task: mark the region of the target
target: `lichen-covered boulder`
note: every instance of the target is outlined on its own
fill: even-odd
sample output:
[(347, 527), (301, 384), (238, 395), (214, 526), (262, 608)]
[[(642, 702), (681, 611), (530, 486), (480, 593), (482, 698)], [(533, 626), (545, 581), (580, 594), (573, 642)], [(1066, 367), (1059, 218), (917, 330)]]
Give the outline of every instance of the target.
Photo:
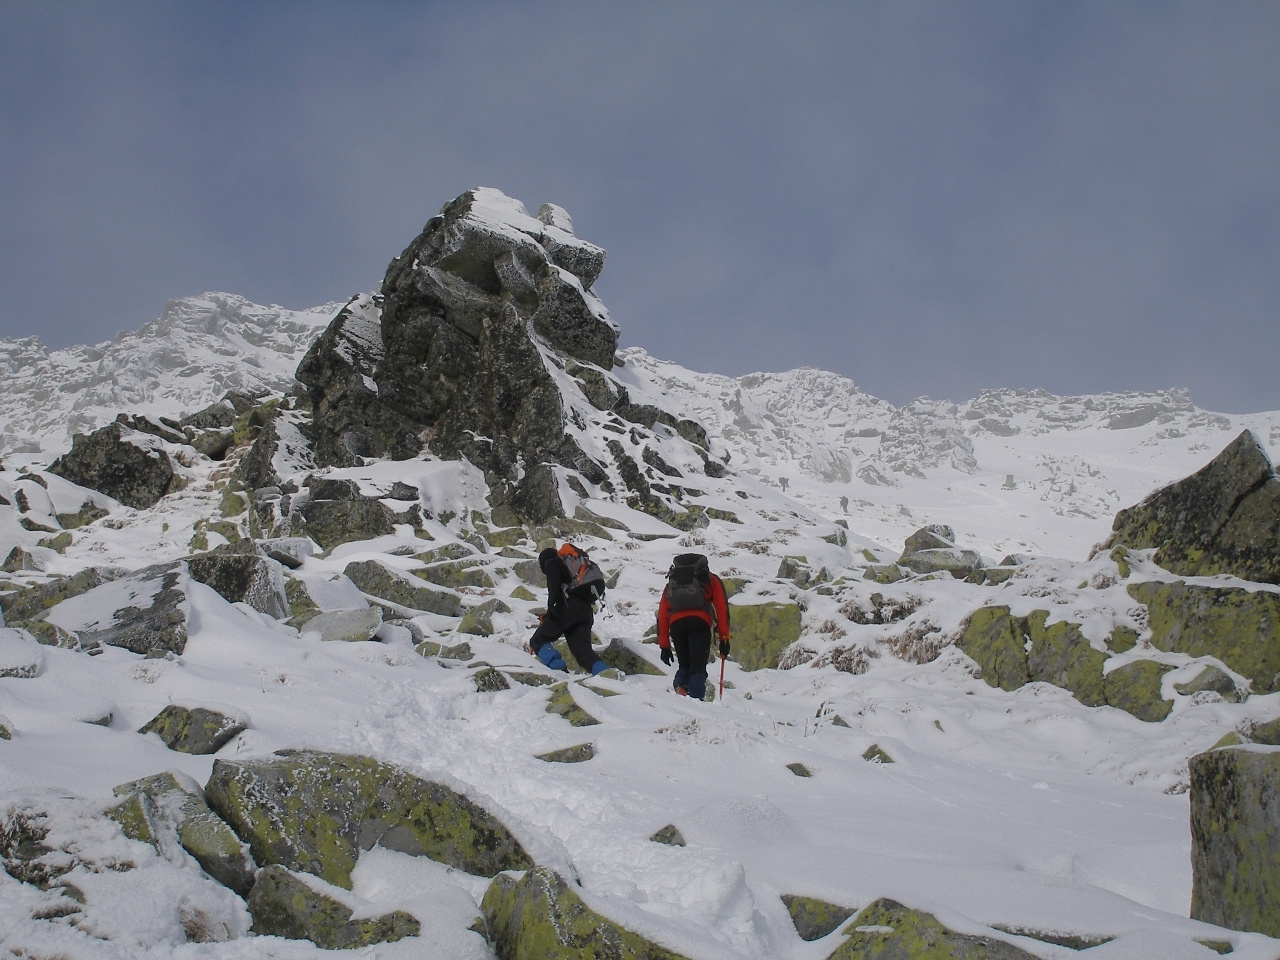
[(1254, 581), (1280, 584), (1280, 482), (1260, 440), (1251, 430), (1245, 430), (1202, 470), (1155, 492), (1140, 504), (1120, 511), (1114, 521), (1112, 534), (1104, 548), (1122, 544), (1131, 549), (1157, 548), (1154, 560), (1163, 567), (1181, 576), (1207, 576), (1226, 573)]
[(1192, 918), (1231, 929), (1253, 931), (1280, 938), (1280, 748), (1253, 746), (1218, 748), (1192, 758), (1189, 765), (1192, 849)]
[(905, 555), (915, 553), (922, 550), (937, 549), (947, 549), (955, 546), (955, 535), (953, 530), (949, 525), (933, 524), (919, 529), (905, 539), (903, 553)]
[(767, 602), (759, 604), (731, 604), (729, 608), (733, 640), (730, 657), (746, 671), (777, 667), (783, 652), (801, 636), (801, 611), (796, 603)]
[(1004, 941), (988, 937), (959, 934), (945, 927), (930, 914), (915, 910), (889, 899), (879, 899), (863, 909), (847, 927), (848, 938), (827, 960), (955, 960), (1036, 960), (1033, 955)]
[(209, 804), (249, 845), (258, 862), (311, 873), (338, 886), (350, 889), (350, 874), (361, 851), (377, 845), (411, 855), (425, 856), (475, 875), (491, 876), (502, 870), (525, 870), (533, 865), (521, 845), (496, 817), (446, 786), (421, 779), (401, 769), (366, 757), (303, 751), (242, 762), (216, 761), (205, 791)]
[(1080, 631), (1079, 625), (1065, 621), (1046, 626), (1048, 611), (1036, 610), (1025, 618), (1013, 616), (1007, 606), (979, 607), (967, 620), (955, 645), (976, 662), (986, 683), (1012, 692), (1030, 682), (1046, 682), (1068, 690), (1087, 706), (1112, 705), (1148, 722), (1157, 722), (1167, 716), (1173, 705), (1161, 697), (1161, 676), (1171, 668), (1143, 659), (1102, 675), (1108, 654), (1093, 647)]
[(556, 714), (563, 717), (575, 726), (586, 726), (595, 725), (600, 722), (588, 713), (576, 703), (567, 683), (562, 682), (552, 686), (550, 690), (550, 698), (545, 712)]
[(1094, 648), (1082, 634), (1078, 625), (1064, 621), (1046, 627), (1048, 611), (1033, 611), (1025, 620), (1026, 630), (1031, 645), (1027, 653), (1027, 668), (1032, 681), (1046, 682), (1068, 690), (1082, 703), (1088, 706), (1100, 706), (1107, 703), (1104, 687), (1103, 666), (1108, 654)]
[(285, 619), (290, 615), (282, 568), (279, 563), (259, 554), (252, 540), (245, 539), (187, 559), (187, 569), (192, 579), (209, 586), (230, 602), (243, 602), (272, 618)]
[(615, 924), (586, 906), (566, 881), (547, 868), (534, 868), (518, 881), (506, 875), (497, 876), (486, 892), (480, 906), (488, 938), (500, 960), (598, 960), (606, 957), (610, 960), (684, 960), (681, 956)]
[(1173, 668), (1150, 660), (1137, 660), (1109, 672), (1104, 678), (1106, 701), (1109, 705), (1124, 710), (1143, 722), (1160, 722), (1168, 716), (1172, 708), (1172, 702), (1162, 698), (1162, 677)]
[(260, 935), (309, 940), (321, 948), (330, 950), (351, 949), (417, 936), (420, 932), (420, 921), (403, 911), (353, 921), (353, 911), (335, 898), (317, 890), (282, 866), (270, 865), (263, 869), (247, 898), (247, 904), (253, 919), (253, 932)]
[(1010, 691), (1018, 689), (1030, 681), (1025, 645), (1023, 619), (1012, 616), (1009, 607), (983, 607), (972, 613), (955, 645), (978, 664), (983, 679), (990, 685)]
[(686, 846), (686, 842), (682, 834), (676, 826), (672, 824), (667, 824), (649, 837), (651, 841), (666, 845), (683, 847)]
[(458, 627), (458, 633), (484, 637), (490, 636), (494, 633), (493, 614), (506, 614), (511, 612), (511, 608), (502, 601), (496, 598), (491, 598), (472, 608), (464, 615)]
[(413, 579), (374, 560), (349, 563), (343, 572), (363, 593), (386, 600), (399, 606), (449, 616), (461, 616), (463, 612), (460, 598), (452, 593), (423, 587)]
[(377, 500), (310, 500), (301, 507), (306, 534), (326, 551), (344, 543), (366, 540), (394, 533), (395, 518), (390, 509)]
[(123, 800), (108, 811), (108, 815), (119, 823), (128, 837), (152, 844), (161, 854), (169, 855), (176, 844), (192, 856), (211, 877), (242, 896), (248, 893), (253, 884), (256, 867), (245, 844), (240, 841), (225, 822), (216, 816), (191, 786), (185, 786), (172, 773), (163, 773), (114, 787), (113, 793)]
[(98, 491), (136, 509), (147, 509), (153, 506), (167, 493), (177, 487), (178, 481), (171, 462), (159, 438), (133, 430), (118, 422), (114, 422), (88, 435), (78, 434), (72, 438), (72, 449), (49, 466), (49, 471), (81, 486)]
[(169, 704), (139, 730), (141, 734), (156, 733), (170, 750), (195, 755), (207, 755), (215, 753), (230, 740), (246, 728), (246, 723), (241, 719), (227, 716), (215, 711), (200, 707), (188, 708), (175, 704)]
[(905, 540), (903, 553), (896, 563), (900, 567), (904, 567), (918, 574), (945, 572), (961, 579), (967, 577), (982, 567), (982, 560), (977, 552), (956, 547), (954, 531), (947, 525), (931, 525), (918, 530)]
[(1235, 702), (1240, 699), (1240, 695), (1231, 676), (1219, 668), (1210, 664), (1203, 667), (1191, 680), (1174, 685), (1175, 692), (1187, 697), (1205, 691), (1219, 694), (1225, 700)]
[(1280, 688), (1280, 595), (1264, 591), (1196, 586), (1177, 581), (1172, 583), (1148, 582), (1129, 585), (1128, 592), (1133, 598), (1147, 606), (1151, 632), (1151, 645), (1160, 650), (1215, 658), (1251, 680), (1253, 693), (1267, 694)]
[(459, 560), (438, 563), (412, 571), (415, 576), (432, 583), (454, 589), (464, 586), (485, 588), (494, 587), (494, 582), (487, 572), (474, 560)]
[(798, 935), (805, 941), (812, 941), (827, 936), (846, 920), (854, 914), (855, 910), (813, 897), (784, 894), (781, 898), (789, 913)]
[(613, 638), (605, 648), (597, 653), (602, 661), (626, 675), (636, 674), (661, 676), (664, 672), (651, 663), (628, 645), (625, 641), (619, 638)]
[(536, 755), (535, 758), (545, 762), (564, 763), (576, 763), (588, 761), (594, 757), (595, 749), (593, 743), (585, 743), (559, 749)]
[(415, 646), (415, 652), (424, 657), (434, 656), (443, 659), (466, 661), (473, 659), (474, 653), (468, 642), (448, 645), (436, 641), (424, 640)]

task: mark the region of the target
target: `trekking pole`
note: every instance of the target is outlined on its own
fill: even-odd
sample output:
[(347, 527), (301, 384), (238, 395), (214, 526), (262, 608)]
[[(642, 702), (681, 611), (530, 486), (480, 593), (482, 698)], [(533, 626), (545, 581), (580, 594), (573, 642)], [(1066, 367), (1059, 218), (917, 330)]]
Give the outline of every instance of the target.
[(723, 702), (724, 678), (724, 671), (726, 658), (722, 655), (720, 659), (718, 701)]

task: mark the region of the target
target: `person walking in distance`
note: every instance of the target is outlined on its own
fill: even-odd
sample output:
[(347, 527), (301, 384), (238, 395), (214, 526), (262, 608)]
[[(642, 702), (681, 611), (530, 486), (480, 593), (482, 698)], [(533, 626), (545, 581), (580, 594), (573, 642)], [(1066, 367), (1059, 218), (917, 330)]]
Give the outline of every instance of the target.
[(675, 557), (668, 573), (668, 580), (661, 597), (657, 615), (659, 643), (663, 664), (671, 665), (674, 651), (679, 664), (672, 683), (676, 693), (701, 700), (705, 695), (708, 662), (714, 628), (719, 640), (718, 652), (721, 658), (728, 657), (731, 637), (729, 612), (725, 590), (721, 579), (710, 572), (707, 558), (699, 554), (682, 554)]
[(566, 544), (557, 551), (554, 547), (545, 548), (538, 556), (539, 566), (546, 577), (548, 591), (547, 610), (529, 642), (529, 649), (543, 664), (552, 669), (567, 670), (567, 665), (553, 645), (561, 636), (565, 637), (571, 654), (585, 671), (597, 675), (611, 668), (594, 653), (591, 642), (591, 632), (594, 620), (594, 602), (603, 596), (605, 587), (603, 573), (587, 554), (570, 544)]

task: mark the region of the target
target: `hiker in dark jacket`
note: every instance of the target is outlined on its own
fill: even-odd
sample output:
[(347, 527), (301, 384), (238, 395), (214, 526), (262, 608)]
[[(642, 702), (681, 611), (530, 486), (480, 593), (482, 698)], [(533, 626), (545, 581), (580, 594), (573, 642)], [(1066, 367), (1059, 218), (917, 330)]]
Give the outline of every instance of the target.
[(529, 649), (541, 662), (551, 669), (568, 671), (567, 665), (553, 645), (561, 636), (565, 636), (570, 651), (581, 667), (593, 675), (600, 673), (609, 666), (597, 657), (591, 645), (591, 632), (594, 620), (593, 603), (595, 596), (588, 587), (571, 588), (572, 576), (564, 560), (554, 547), (543, 549), (538, 558), (539, 566), (546, 577), (548, 590), (547, 611), (529, 642)]
[[(722, 580), (707, 569), (705, 557), (698, 555), (683, 555), (676, 558), (661, 598), (657, 615), (659, 643), (663, 664), (671, 665), (673, 647), (679, 664), (673, 682), (675, 693), (701, 700), (705, 695), (708, 662), (714, 627), (719, 639), (718, 654), (723, 658), (728, 656), (730, 648), (730, 623), (727, 599)], [(680, 597), (679, 568), (686, 559), (693, 570), (692, 583), (699, 590), (693, 605)]]

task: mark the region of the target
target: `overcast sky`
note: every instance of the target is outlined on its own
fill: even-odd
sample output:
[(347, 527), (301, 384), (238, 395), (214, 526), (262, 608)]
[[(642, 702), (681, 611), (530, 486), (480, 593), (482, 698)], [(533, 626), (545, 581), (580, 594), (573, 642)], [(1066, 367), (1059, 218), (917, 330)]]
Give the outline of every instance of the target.
[(0, 337), (36, 335), (52, 346), (99, 341), (158, 316), (168, 299), (219, 290), (300, 309), (378, 287), (386, 267), (443, 203), (475, 184), (498, 187), (531, 209), (551, 200), (569, 209), (578, 234), (609, 251), (597, 289), (630, 344), (696, 369), (734, 374), (807, 365), (838, 371), (893, 404), (922, 395), (964, 400), (986, 387), (1041, 387), (1060, 394), (1188, 386), (1198, 405), (1231, 413), (1280, 409), (1280, 2), (746, 3), (233, 3), (107, 3), (4, 0), (0, 11)]

